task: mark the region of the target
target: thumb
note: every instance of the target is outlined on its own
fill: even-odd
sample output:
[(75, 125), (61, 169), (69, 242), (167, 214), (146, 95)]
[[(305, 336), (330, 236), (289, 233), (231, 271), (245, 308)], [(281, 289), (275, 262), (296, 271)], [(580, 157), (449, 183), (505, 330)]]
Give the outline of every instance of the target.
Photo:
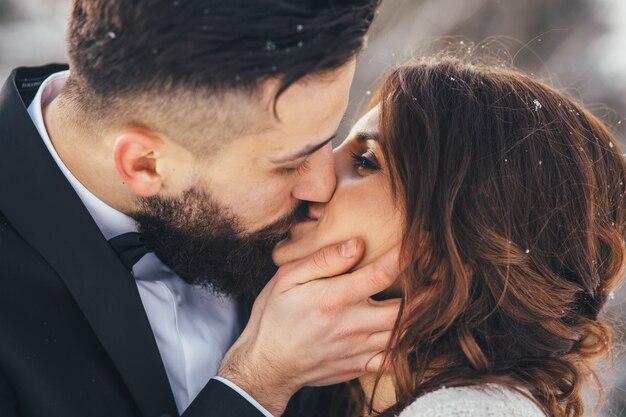
[(364, 253), (364, 244), (362, 239), (354, 238), (347, 241), (337, 244), (330, 245), (319, 250), (307, 257), (282, 266), (277, 274), (281, 275), (283, 280), (287, 280), (290, 284), (299, 285), (316, 279), (332, 277), (345, 273), (355, 266), (362, 257)]

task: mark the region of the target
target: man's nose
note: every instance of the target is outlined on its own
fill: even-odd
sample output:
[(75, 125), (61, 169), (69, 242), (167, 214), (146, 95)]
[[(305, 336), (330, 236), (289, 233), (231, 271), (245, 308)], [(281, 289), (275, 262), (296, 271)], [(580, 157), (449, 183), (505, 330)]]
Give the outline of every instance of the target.
[(293, 197), (299, 200), (320, 203), (325, 203), (330, 200), (334, 192), (336, 185), (336, 177), (334, 167), (334, 158), (331, 144), (329, 144), (309, 158), (309, 169), (303, 176), (293, 190)]

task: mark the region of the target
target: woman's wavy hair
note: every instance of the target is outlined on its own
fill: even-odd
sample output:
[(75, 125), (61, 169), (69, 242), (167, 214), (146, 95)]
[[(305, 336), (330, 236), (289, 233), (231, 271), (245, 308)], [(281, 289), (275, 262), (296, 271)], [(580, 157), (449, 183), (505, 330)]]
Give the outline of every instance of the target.
[(489, 65), (471, 65), (455, 59), (441, 59), (403, 66), (387, 75), (374, 103), (380, 105), (380, 145), (390, 170), (393, 193), (405, 214), (403, 254), (408, 266), (401, 277), (403, 302), (386, 359), (396, 381), (397, 403), (381, 415), (393, 416), (420, 396), (439, 388), (495, 382), (527, 394), (551, 417), (580, 417), (583, 413), (582, 386), (591, 378), (597, 380), (592, 367), (594, 360), (610, 351), (611, 330), (599, 316), (609, 294), (615, 289), (624, 269), (626, 212), (624, 204), (626, 165), (624, 156), (611, 132), (585, 108), (558, 91), (511, 68)]

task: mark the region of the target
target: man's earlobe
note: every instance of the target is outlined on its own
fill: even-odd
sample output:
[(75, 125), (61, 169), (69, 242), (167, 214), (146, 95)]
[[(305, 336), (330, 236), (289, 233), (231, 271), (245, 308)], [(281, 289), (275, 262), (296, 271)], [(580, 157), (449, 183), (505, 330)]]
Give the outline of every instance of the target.
[(115, 142), (113, 151), (116, 168), (124, 184), (130, 188), (135, 194), (141, 197), (148, 197), (156, 195), (161, 189), (163, 180), (157, 169), (159, 151), (162, 147), (163, 141), (157, 137), (141, 130), (133, 130), (125, 132), (118, 137)]

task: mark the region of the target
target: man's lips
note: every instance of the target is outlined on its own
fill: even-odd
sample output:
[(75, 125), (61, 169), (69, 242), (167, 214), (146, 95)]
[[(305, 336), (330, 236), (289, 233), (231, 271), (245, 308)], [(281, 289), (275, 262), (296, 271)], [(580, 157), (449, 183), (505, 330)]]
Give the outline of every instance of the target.
[(306, 217), (303, 221), (307, 222), (316, 221), (318, 220), (318, 216), (316, 216), (310, 209), (307, 213)]
[(309, 212), (299, 220), (296, 224), (300, 224), (305, 223), (314, 222), (318, 221), (318, 217), (313, 214), (310, 212)]
[[(298, 222), (293, 225), (289, 232), (289, 239), (293, 239), (298, 236), (302, 236), (301, 235), (306, 232), (304, 231), (309, 229), (308, 227), (303, 225), (311, 224), (319, 220), (319, 216), (315, 214), (309, 209), (299, 220)], [(301, 229), (302, 226), (305, 229)]]

